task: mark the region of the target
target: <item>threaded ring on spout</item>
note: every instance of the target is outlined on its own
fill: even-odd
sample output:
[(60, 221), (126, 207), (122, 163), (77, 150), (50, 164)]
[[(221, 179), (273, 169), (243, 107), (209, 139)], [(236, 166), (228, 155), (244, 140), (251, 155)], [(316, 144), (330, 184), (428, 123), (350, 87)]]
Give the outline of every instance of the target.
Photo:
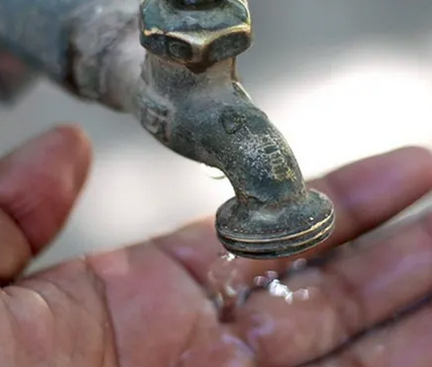
[(220, 240), (228, 251), (238, 256), (255, 259), (268, 259), (288, 257), (296, 255), (311, 249), (326, 240), (332, 233), (335, 219), (333, 206), (329, 199), (321, 193), (314, 191), (309, 191), (304, 196), (288, 204), (281, 203), (276, 207), (272, 208), (264, 207), (257, 210), (251, 210), (246, 213), (238, 214), (245, 209), (239, 208), (239, 201), (235, 197), (229, 201), (218, 210), (216, 222), (217, 233)]
[(172, 0), (173, 4), (176, 6), (186, 10), (205, 10), (218, 5), (225, 0)]

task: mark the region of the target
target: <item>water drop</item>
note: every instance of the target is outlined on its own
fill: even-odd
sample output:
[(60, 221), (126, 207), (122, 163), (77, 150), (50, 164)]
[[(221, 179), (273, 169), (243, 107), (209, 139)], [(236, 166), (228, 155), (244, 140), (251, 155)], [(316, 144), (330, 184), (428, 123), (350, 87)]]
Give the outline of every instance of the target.
[(209, 177), (215, 180), (222, 180), (226, 178), (225, 174), (220, 170), (216, 168), (208, 166), (204, 164), (202, 164), (202, 168), (205, 174)]
[(272, 281), (271, 281), (266, 290), (270, 293), (269, 294), (275, 297), (280, 297), (284, 299), (288, 304), (292, 304), (294, 299), (293, 294), (293, 292), (285, 285), (280, 282), (280, 280), (276, 279)]
[(305, 301), (309, 300), (311, 296), (310, 295), (310, 291), (307, 289), (301, 289), (295, 292), (294, 293), (294, 298), (297, 298), (301, 300), (301, 301)]
[(231, 253), (226, 253), (219, 258), (212, 266), (208, 274), (208, 280), (213, 293), (215, 302), (219, 312), (219, 318), (226, 323), (234, 320), (236, 311), (243, 303), (246, 298), (248, 288), (247, 283), (243, 277), (237, 266), (237, 257)]
[(296, 260), (292, 263), (291, 268), (292, 270), (297, 272), (298, 271), (304, 270), (307, 266), (308, 264), (306, 259), (299, 259), (297, 260)]

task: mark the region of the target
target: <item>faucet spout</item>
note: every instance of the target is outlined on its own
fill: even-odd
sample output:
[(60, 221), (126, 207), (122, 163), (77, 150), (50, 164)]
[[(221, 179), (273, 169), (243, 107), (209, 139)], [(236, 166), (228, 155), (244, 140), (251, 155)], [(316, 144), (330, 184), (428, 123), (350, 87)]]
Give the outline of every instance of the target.
[[(141, 87), (135, 98), (135, 109), (144, 128), (169, 148), (188, 158), (221, 169), (233, 185), (236, 196), (219, 209), (216, 218), (216, 228), (220, 240), (227, 250), (238, 256), (261, 259), (291, 256), (307, 250), (324, 241), (331, 234), (334, 224), (334, 211), (331, 201), (322, 194), (306, 188), (299, 166), (287, 142), (265, 114), (255, 106), (236, 78), (235, 56), (250, 46), (250, 24), (247, 3), (243, 0), (206, 1), (206, 12), (192, 8), (178, 7), (171, 1), (145, 0), (141, 8), (141, 43), (148, 51), (143, 66)], [(199, 32), (201, 25), (203, 30), (210, 16), (214, 28), (217, 17), (225, 17), (220, 29), (209, 32)], [(223, 12), (230, 4), (232, 12)], [(176, 16), (185, 21), (176, 22)], [(207, 8), (213, 3), (214, 10)]]

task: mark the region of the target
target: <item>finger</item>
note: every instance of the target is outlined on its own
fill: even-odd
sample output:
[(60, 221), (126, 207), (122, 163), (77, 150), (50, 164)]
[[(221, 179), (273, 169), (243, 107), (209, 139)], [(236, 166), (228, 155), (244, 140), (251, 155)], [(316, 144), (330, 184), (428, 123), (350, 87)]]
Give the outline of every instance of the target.
[(430, 151), (422, 148), (411, 147), (396, 150), (392, 152), (363, 160), (335, 171), (320, 179), (313, 181), (309, 185), (326, 193), (333, 200), (338, 219), (336, 231), (326, 245), (329, 247), (349, 241), (387, 221), (428, 193), (432, 188), (432, 156)]
[[(397, 214), (429, 191), (432, 187), (432, 157), (428, 151), (418, 148), (405, 148), (364, 160), (339, 169), (323, 178), (312, 182), (312, 186), (325, 192), (334, 202), (336, 214), (336, 221), (335, 232), (325, 246), (334, 246), (353, 239), (359, 234), (373, 228)], [(214, 223), (212, 218), (202, 222), (193, 224), (176, 233), (156, 240), (159, 245), (168, 253), (182, 263), (199, 282), (206, 284), (208, 271), (218, 258), (222, 248), (214, 233)], [(238, 260), (236, 266), (242, 270), (236, 272), (244, 279), (250, 279), (268, 269), (280, 271), (294, 260), (291, 258), (287, 260), (265, 261)]]
[(379, 367), (383, 366), (400, 367), (430, 367), (432, 358), (432, 351), (431, 347), (432, 341), (432, 310), (429, 308), (423, 310), (412, 316), (398, 323), (376, 332), (371, 333), (357, 342), (350, 348), (337, 356), (312, 365), (309, 367)]
[[(390, 318), (407, 305), (417, 301), (432, 289), (432, 215), (424, 220), (400, 229), (390, 237), (365, 246), (332, 262), (321, 268), (308, 269), (290, 279), (278, 290), (272, 293), (258, 292), (252, 296), (238, 314), (237, 332), (255, 346), (259, 360), (267, 361), (264, 366), (296, 365), (304, 363), (340, 346), (353, 336), (369, 328)], [(291, 348), (282, 348), (281, 344), (290, 341)]]
[(62, 227), (74, 203), (85, 180), (90, 162), (90, 144), (78, 127), (64, 126), (53, 130), (27, 142), (21, 147), (4, 158), (0, 162), (0, 280), (6, 280), (15, 276), (21, 271), (32, 255), (37, 253), (50, 242)]

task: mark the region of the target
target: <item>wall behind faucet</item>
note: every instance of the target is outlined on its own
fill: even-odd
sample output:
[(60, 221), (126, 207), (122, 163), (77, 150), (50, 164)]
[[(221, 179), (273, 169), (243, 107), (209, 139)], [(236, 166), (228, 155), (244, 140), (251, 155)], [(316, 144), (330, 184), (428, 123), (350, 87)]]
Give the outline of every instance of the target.
[[(314, 176), (345, 163), (373, 154), (408, 144), (432, 145), (432, 2), (425, 0), (269, 0), (250, 0), (254, 22), (255, 46), (240, 58), (240, 70), (244, 83), (254, 98), (286, 135), (306, 176)], [(207, 176), (201, 166), (178, 156), (161, 146), (145, 133), (131, 117), (111, 112), (100, 107), (79, 102), (46, 81), (41, 81), (13, 108), (0, 108), (0, 152), (5, 152), (24, 140), (59, 122), (78, 121), (89, 135), (95, 147), (95, 164), (87, 186), (69, 223), (52, 248), (41, 257), (34, 267), (53, 263), (84, 252), (113, 248), (173, 229), (196, 218), (213, 213), (220, 204), (232, 195), (230, 185), (224, 181), (214, 181)]]

